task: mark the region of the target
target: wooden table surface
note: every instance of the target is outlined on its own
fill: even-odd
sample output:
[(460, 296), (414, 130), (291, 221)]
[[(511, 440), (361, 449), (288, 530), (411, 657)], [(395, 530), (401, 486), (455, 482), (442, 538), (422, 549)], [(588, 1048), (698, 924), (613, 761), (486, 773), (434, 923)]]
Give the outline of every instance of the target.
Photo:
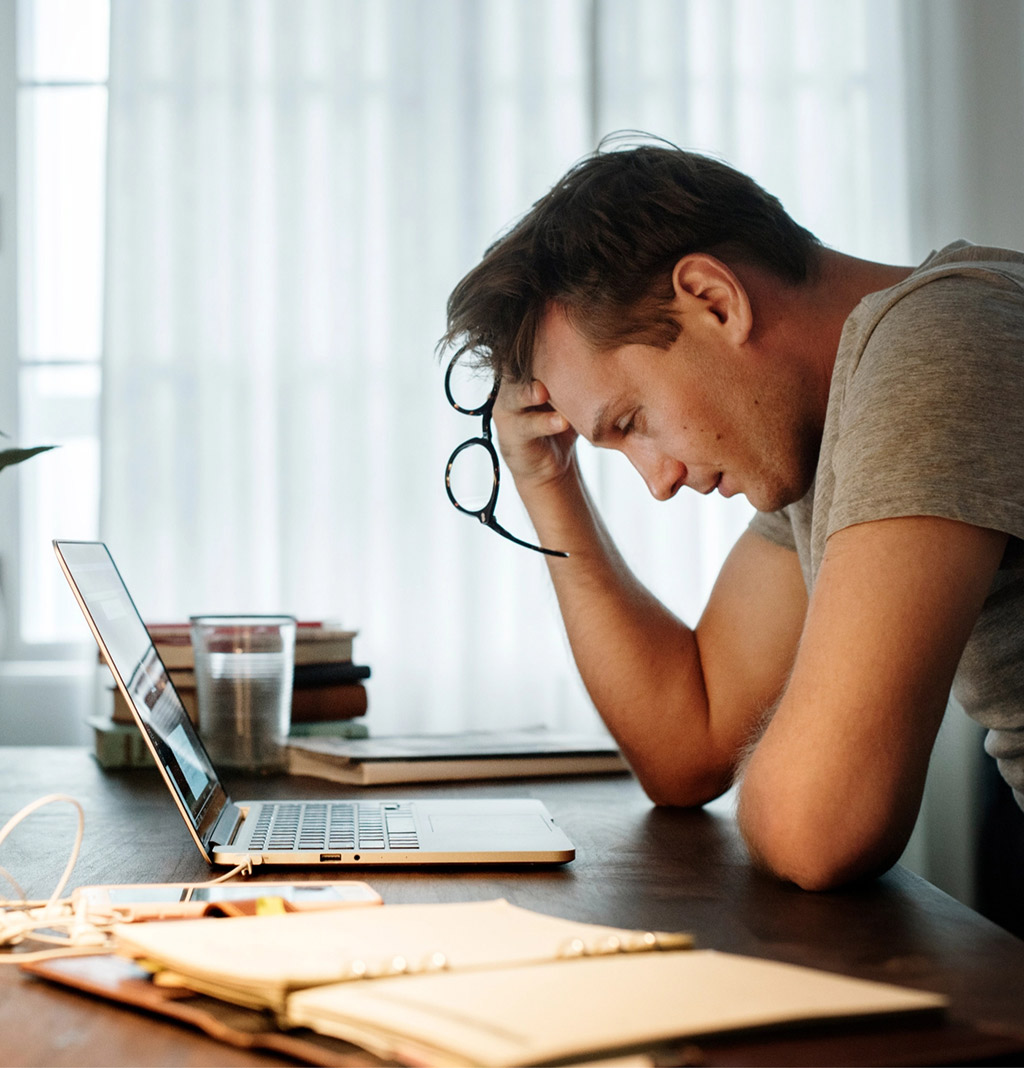
[[(749, 1038), (704, 1043), (686, 1055), (708, 1064), (1024, 1063), (1024, 943), (899, 866), (881, 879), (847, 891), (811, 895), (753, 870), (726, 807), (689, 811), (653, 808), (630, 776), (603, 777), (375, 788), (372, 796), (534, 796), (541, 799), (577, 846), (577, 860), (560, 868), (416, 870), (353, 868), (300, 872), (303, 878), (364, 878), (388, 903), (475, 900), (503, 897), (522, 907), (584, 921), (634, 928), (689, 931), (700, 946), (796, 963), (855, 976), (941, 992), (952, 1000), (948, 1022), (882, 1031)], [(104, 773), (85, 750), (70, 748), (0, 748), (0, 824), (39, 796), (58, 791), (76, 797), (86, 809), (85, 837), (70, 886), (123, 882), (196, 881), (211, 877), (154, 769)], [(220, 1044), (187, 1028), (57, 987), (0, 966), (0, 1065), (202, 1065), (273, 1064), (282, 1060)], [(68, 805), (51, 805), (29, 818), (0, 848), (0, 862), (31, 896), (48, 897), (66, 862), (74, 831), (74, 813)], [(329, 797), (341, 792), (330, 784), (310, 778), (229, 779), (233, 797)], [(344, 788), (346, 796), (371, 793)]]

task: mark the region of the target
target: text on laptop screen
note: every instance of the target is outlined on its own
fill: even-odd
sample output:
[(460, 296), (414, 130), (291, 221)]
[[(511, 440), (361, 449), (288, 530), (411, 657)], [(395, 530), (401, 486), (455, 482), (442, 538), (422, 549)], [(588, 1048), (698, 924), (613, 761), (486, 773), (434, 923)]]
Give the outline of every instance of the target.
[(121, 680), (183, 804), (196, 822), (216, 783), (216, 776), (208, 757), (155, 649), (143, 622), (105, 546), (88, 543), (61, 543), (61, 553), (73, 573), (79, 593), (86, 603), (112, 667)]

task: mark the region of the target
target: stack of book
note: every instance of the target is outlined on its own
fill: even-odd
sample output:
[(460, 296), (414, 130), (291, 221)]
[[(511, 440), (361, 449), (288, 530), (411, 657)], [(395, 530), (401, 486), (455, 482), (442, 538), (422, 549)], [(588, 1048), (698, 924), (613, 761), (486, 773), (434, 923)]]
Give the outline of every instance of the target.
[[(356, 633), (329, 622), (299, 621), (296, 634), (294, 679), (292, 703), (291, 736), (297, 738), (320, 737), (367, 738), (368, 732), (364, 720), (368, 707), (367, 681), (371, 668), (353, 662), (353, 643)], [(132, 766), (151, 762), (126, 701), (107, 674), (105, 706), (92, 721), (97, 758), (103, 767)], [(188, 623), (147, 623), (150, 636), (191, 719), (199, 726), (198, 703), (190, 627)]]

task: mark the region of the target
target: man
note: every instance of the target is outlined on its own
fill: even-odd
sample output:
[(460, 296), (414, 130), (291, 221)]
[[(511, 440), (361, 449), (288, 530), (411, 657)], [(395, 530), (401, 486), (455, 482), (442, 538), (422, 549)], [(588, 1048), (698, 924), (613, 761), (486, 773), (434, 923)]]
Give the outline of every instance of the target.
[[(824, 247), (751, 180), (716, 161), (661, 145), (598, 152), (573, 168), (462, 280), (449, 299), (446, 344), (484, 360), (502, 381), (494, 411), (500, 446), (542, 545), (569, 551), (548, 563), (574, 656), (594, 703), (652, 800), (663, 805), (699, 805), (722, 793), (740, 776), (738, 822), (754, 859), (807, 889), (824, 889), (882, 871), (898, 859), (915, 822), (932, 747), (951, 686), (968, 712), (990, 728), (987, 745), (1020, 800), (1024, 799), (1024, 483), (1019, 473), (1024, 437), (1024, 255), (957, 243), (915, 269), (862, 261)], [(682, 489), (745, 495), (759, 511), (730, 554), (696, 628), (685, 626), (639, 584), (616, 551), (588, 494), (576, 460), (576, 437), (625, 453), (659, 501)]]

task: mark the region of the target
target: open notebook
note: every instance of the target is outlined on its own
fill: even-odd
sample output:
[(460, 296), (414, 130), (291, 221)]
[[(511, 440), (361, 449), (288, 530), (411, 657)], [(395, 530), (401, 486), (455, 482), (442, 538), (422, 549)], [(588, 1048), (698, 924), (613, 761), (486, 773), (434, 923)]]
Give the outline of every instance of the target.
[(118, 953), (144, 958), (158, 969), (155, 982), (187, 988), (248, 1007), (272, 1009), (284, 1028), (306, 1028), (351, 1042), (383, 1058), (418, 1065), (529, 1065), (645, 1047), (677, 1039), (769, 1026), (870, 1017), (942, 1012), (946, 1000), (941, 996), (770, 961), (693, 948), (688, 935), (637, 931), (574, 922), (536, 913), (498, 900), (470, 903), (384, 906), (380, 908), (221, 921), (182, 921), (126, 925), (117, 929)]

